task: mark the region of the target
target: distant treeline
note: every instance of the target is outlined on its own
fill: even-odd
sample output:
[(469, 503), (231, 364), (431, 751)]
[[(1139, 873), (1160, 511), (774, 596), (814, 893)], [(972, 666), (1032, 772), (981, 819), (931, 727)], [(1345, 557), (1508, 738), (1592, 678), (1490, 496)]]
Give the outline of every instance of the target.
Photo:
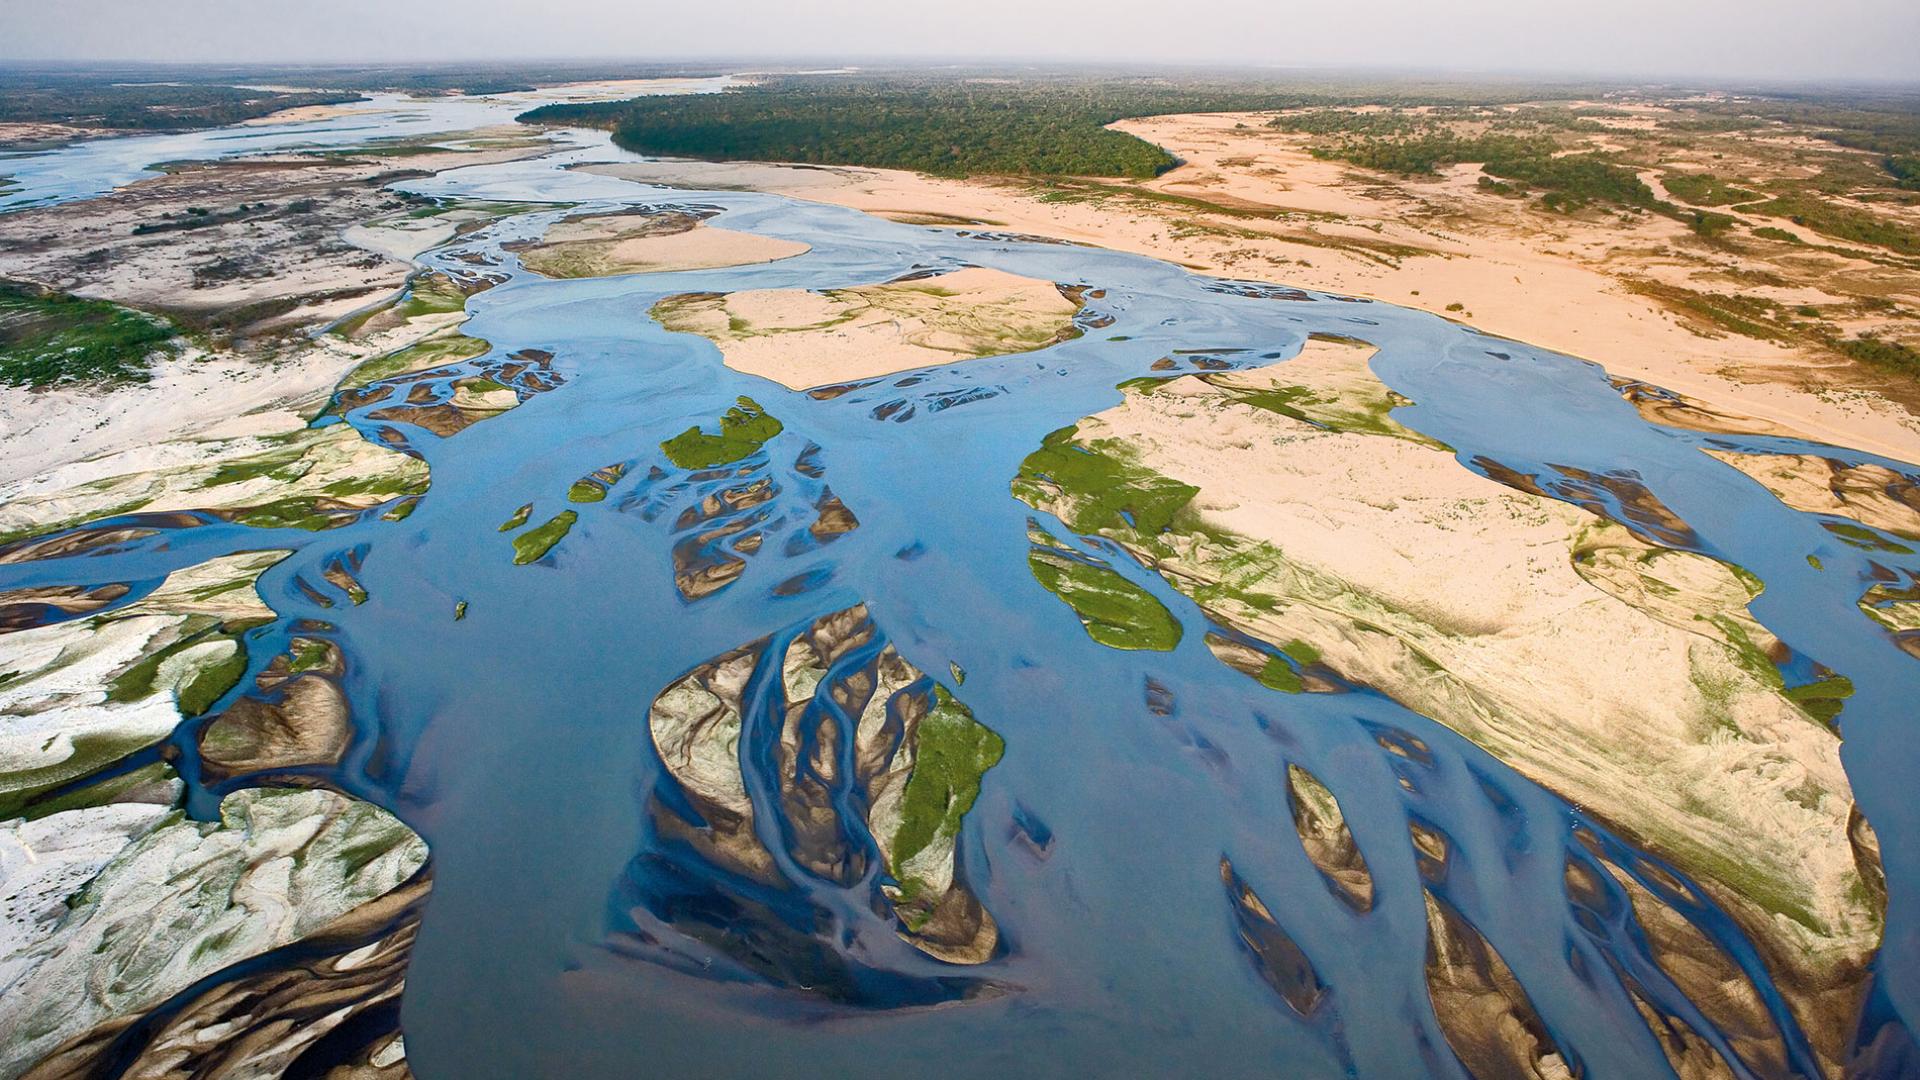
[(234, 124), (288, 108), (353, 101), (362, 96), (352, 91), (274, 92), (215, 85), (130, 85), (77, 83), (33, 84), (0, 74), (0, 123), (47, 123), (87, 129), (116, 130), (192, 130)]
[[(544, 64), (506, 65), (353, 66), (152, 65), (148, 64), (0, 66), (0, 123), (48, 123), (94, 130), (194, 130), (233, 124), (289, 108), (354, 101), (371, 91), (394, 91), (418, 95), (506, 93), (571, 82), (635, 78), (686, 77), (725, 74), (709, 67), (680, 64)], [(292, 91), (245, 89), (263, 85), (300, 88)]]
[(1908, 90), (1782, 93), (1773, 98), (1698, 103), (1695, 109), (1732, 120), (1749, 117), (1813, 128), (1813, 134), (1841, 146), (1883, 155), (1882, 165), (1898, 187), (1920, 191), (1920, 92)]
[(525, 122), (597, 127), (612, 131), (616, 144), (635, 152), (710, 160), (750, 160), (904, 168), (937, 175), (989, 175), (1151, 177), (1176, 164), (1167, 152), (1130, 135), (1107, 130), (1105, 125), (1128, 118), (1176, 113), (1269, 110), (1308, 105), (1390, 101), (1409, 104), (1515, 94), (1521, 91), (1327, 83), (1313, 84), (1119, 76), (1038, 78), (887, 75), (852, 77), (780, 77), (722, 94), (550, 106), (522, 115)]

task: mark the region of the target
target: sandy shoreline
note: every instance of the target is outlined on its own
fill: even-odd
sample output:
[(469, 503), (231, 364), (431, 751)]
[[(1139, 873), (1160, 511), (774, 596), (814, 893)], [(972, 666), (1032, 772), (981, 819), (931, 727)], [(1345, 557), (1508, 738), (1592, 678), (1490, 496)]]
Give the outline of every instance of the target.
[[(1266, 216), (1209, 216), (1187, 205), (1129, 197), (1061, 198), (1036, 182), (1008, 179), (944, 179), (882, 169), (672, 160), (587, 166), (588, 171), (674, 187), (761, 190), (923, 224), (977, 224), (1162, 258), (1204, 273), (1264, 280), (1376, 299), (1424, 310), (1506, 337), (1599, 363), (1610, 372), (1687, 394), (1725, 411), (1747, 414), (1821, 441), (1920, 463), (1920, 423), (1906, 407), (1869, 388), (1887, 382), (1880, 373), (1780, 344), (1733, 336), (1707, 337), (1653, 300), (1620, 285), (1616, 234), (1575, 220), (1553, 221), (1550, 234), (1495, 197), (1478, 195), (1472, 176), (1452, 175), (1420, 196), (1489, 216), (1489, 227), (1468, 232), (1408, 218), (1412, 198), (1350, 168), (1312, 158), (1294, 137), (1262, 127), (1263, 115), (1209, 114), (1123, 121), (1115, 127), (1164, 146), (1185, 163), (1141, 189)], [(1639, 227), (1652, 239), (1678, 242), (1685, 227), (1662, 219)]]

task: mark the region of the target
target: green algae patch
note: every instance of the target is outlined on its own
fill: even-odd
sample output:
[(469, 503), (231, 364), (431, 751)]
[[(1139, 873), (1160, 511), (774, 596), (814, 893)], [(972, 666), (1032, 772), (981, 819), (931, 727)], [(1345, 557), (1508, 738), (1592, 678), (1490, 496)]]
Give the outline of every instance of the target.
[(1200, 490), (1131, 463), (1129, 449), (1113, 439), (1086, 444), (1075, 442), (1077, 426), (1071, 425), (1045, 436), (1041, 448), (1026, 458), (1011, 486), (1014, 496), (1038, 508), (1065, 496), (1073, 506), (1067, 524), (1077, 532), (1090, 533), (1121, 526), (1148, 535), (1164, 531)]
[(710, 434), (697, 427), (692, 427), (660, 445), (673, 465), (685, 469), (703, 469), (737, 462), (759, 451), (765, 443), (781, 433), (784, 424), (766, 413), (758, 403), (747, 397), (742, 397), (721, 417), (719, 434)]
[(967, 706), (951, 696), (944, 687), (935, 686), (935, 707), (919, 722), (914, 766), (903, 795), (902, 819), (893, 839), (891, 872), (899, 879), (905, 896), (912, 897), (920, 883), (903, 871), (908, 862), (938, 838), (957, 836), (962, 820), (979, 796), (982, 775), (999, 761), (1004, 753), (1004, 739), (975, 719)]
[(515, 564), (524, 565), (541, 559), (568, 534), (578, 518), (577, 513), (570, 510), (561, 513), (545, 523), (514, 538)]
[(521, 506), (504, 522), (499, 527), (499, 531), (504, 533), (517, 529), (525, 525), (529, 519), (533, 504), (530, 502)]
[(1073, 608), (1094, 641), (1112, 648), (1130, 650), (1171, 651), (1181, 640), (1182, 628), (1168, 609), (1155, 597), (1110, 568), (1088, 564), (1042, 549), (1030, 552), (1029, 565), (1039, 583)]

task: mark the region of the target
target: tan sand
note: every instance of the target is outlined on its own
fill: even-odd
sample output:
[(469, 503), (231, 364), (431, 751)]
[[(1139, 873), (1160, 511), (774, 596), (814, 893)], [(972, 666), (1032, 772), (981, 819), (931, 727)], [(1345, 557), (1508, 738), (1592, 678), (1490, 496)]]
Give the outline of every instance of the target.
[(1920, 496), (1912, 479), (1875, 464), (1851, 465), (1820, 456), (1743, 454), (1707, 448), (1705, 453), (1740, 470), (1762, 485), (1791, 508), (1807, 512), (1843, 516), (1900, 536), (1920, 539)]
[[(1150, 201), (1122, 194), (1079, 201), (1042, 201), (1046, 188), (1026, 181), (937, 179), (894, 170), (664, 161), (595, 166), (589, 170), (668, 186), (767, 190), (906, 220), (991, 223), (1006, 229), (1150, 255), (1203, 271), (1378, 298), (1468, 322), (1482, 330), (1593, 360), (1613, 372), (1691, 395), (1722, 411), (1745, 414), (1828, 441), (1920, 463), (1920, 420), (1875, 388), (1890, 385), (1878, 372), (1794, 347), (1742, 337), (1712, 336), (1623, 284), (1622, 275), (1646, 274), (1690, 240), (1684, 225), (1656, 217), (1625, 232), (1610, 224), (1548, 217), (1477, 189), (1478, 169), (1468, 166), (1439, 181), (1415, 183), (1314, 159), (1300, 137), (1266, 128), (1263, 114), (1202, 114), (1127, 120), (1113, 126), (1164, 146), (1188, 163), (1141, 187), (1148, 191), (1210, 200), (1234, 214)], [(1716, 259), (1687, 256), (1704, 273)], [(1855, 263), (1841, 269), (1866, 274), (1872, 267)]]
[(622, 215), (600, 216), (557, 223), (540, 244), (517, 251), (525, 267), (544, 276), (562, 278), (595, 277), (637, 273), (696, 270), (767, 263), (807, 253), (810, 245), (698, 224), (684, 215)]
[(1054, 284), (985, 268), (971, 268), (929, 279), (823, 292), (803, 290), (752, 290), (724, 295), (669, 298), (655, 308), (655, 314), (669, 330), (702, 334), (716, 342), (727, 366), (799, 389), (854, 381), (959, 360), (1021, 352), (1045, 346), (1072, 332), (1071, 319), (1077, 308)]
[[(1765, 937), (1802, 975), (1861, 962), (1877, 944), (1878, 917), (1864, 897), (1846, 832), (1852, 799), (1833, 733), (1800, 711), (1751, 667), (1728, 628), (1758, 631), (1744, 607), (1756, 589), (1730, 568), (1699, 555), (1652, 551), (1625, 532), (1567, 505), (1507, 488), (1463, 468), (1447, 453), (1409, 439), (1327, 430), (1223, 397), (1221, 389), (1190, 375), (1079, 424), (1078, 442), (1131, 447), (1140, 465), (1201, 489), (1193, 506), (1227, 540), (1189, 533), (1157, 567), (1188, 592), (1225, 580), (1232, 588), (1207, 591), (1214, 614), (1269, 642), (1308, 642), (1335, 670), (1440, 721), (1679, 864)], [(1361, 415), (1352, 351), (1323, 350), (1279, 367), (1277, 380), (1345, 396), (1347, 415)], [(1249, 591), (1274, 598), (1270, 610), (1230, 599)], [(1808, 910), (1821, 931), (1776, 912)]]
[(299, 123), (317, 122), (353, 116), (374, 114), (381, 110), (348, 103), (335, 105), (311, 105), (285, 109), (263, 116), (243, 121), (241, 126), (250, 127), (276, 126)]

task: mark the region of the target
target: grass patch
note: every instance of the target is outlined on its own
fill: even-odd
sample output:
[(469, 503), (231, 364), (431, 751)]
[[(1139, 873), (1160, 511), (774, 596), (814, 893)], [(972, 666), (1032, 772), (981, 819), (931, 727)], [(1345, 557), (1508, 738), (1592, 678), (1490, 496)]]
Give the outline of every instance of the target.
[(152, 360), (176, 351), (174, 327), (159, 319), (108, 302), (82, 299), (64, 294), (0, 283), (0, 384), (38, 388), (79, 383), (123, 383), (147, 381)]
[(459, 313), (465, 311), (466, 295), (452, 279), (441, 273), (429, 273), (415, 279), (403, 301), (394, 308), (396, 314), (408, 320), (429, 315)]
[(1089, 446), (1075, 442), (1076, 426), (1068, 426), (1045, 436), (1041, 449), (1027, 457), (1012, 484), (1012, 494), (1033, 506), (1051, 503), (1057, 495), (1069, 498), (1073, 508), (1066, 523), (1077, 532), (1090, 533), (1119, 526), (1150, 535), (1165, 530), (1198, 493), (1197, 489), (1128, 462), (1126, 447), (1107, 439)]
[(177, 701), (179, 709), (184, 716), (195, 717), (202, 715), (216, 702), (237, 684), (247, 669), (248, 660), (244, 646), (236, 640), (236, 649), (232, 654), (219, 662), (202, 669), (182, 685), (178, 692)]
[(485, 354), (492, 346), (485, 340), (455, 334), (449, 336), (432, 338), (409, 347), (365, 362), (348, 374), (336, 391), (355, 390), (398, 375), (471, 359)]
[(917, 892), (917, 883), (903, 875), (904, 866), (938, 837), (957, 835), (964, 815), (972, 808), (979, 794), (981, 778), (1004, 754), (1004, 742), (998, 734), (978, 722), (965, 705), (950, 695), (944, 687), (935, 686), (935, 706), (918, 724), (914, 766), (903, 794), (902, 819), (893, 839), (891, 872), (900, 882), (908, 900)]
[(1269, 657), (1256, 677), (1263, 686), (1282, 692), (1295, 694), (1303, 692), (1304, 685), (1298, 673), (1287, 663), (1279, 657)]
[(1834, 346), (1851, 359), (1911, 376), (1920, 376), (1920, 351), (1906, 344), (1871, 335), (1862, 336), (1834, 341)]
[(514, 538), (513, 543), (515, 551), (514, 561), (516, 565), (524, 565), (540, 560), (568, 534), (578, 518), (577, 512), (569, 510), (559, 514), (545, 523)]
[(610, 488), (624, 476), (627, 466), (621, 462), (601, 468), (571, 484), (567, 497), (568, 501), (575, 503), (593, 503), (603, 501)]
[(1038, 582), (1069, 605), (1080, 617), (1091, 639), (1105, 646), (1127, 650), (1170, 651), (1178, 645), (1182, 635), (1181, 625), (1159, 600), (1112, 569), (1082, 562), (1038, 547), (1030, 553), (1029, 565)]
[(759, 451), (763, 445), (783, 431), (782, 422), (767, 414), (753, 399), (742, 397), (721, 417), (719, 434), (709, 434), (695, 426), (660, 444), (672, 464), (684, 469), (702, 469), (733, 463)]
[(1833, 675), (1809, 684), (1784, 689), (1785, 696), (1813, 718), (1830, 727), (1834, 725), (1846, 702), (1855, 692), (1854, 684), (1845, 676)]
[(155, 763), (75, 789), (54, 797), (34, 800), (20, 808), (20, 815), (28, 820), (37, 820), (63, 811), (108, 805), (121, 800), (122, 796), (139, 788), (167, 784), (174, 780), (175, 775), (171, 767), (162, 761)]
[(73, 736), (73, 752), (67, 759), (44, 766), (0, 775), (0, 821), (19, 816), (23, 808), (37, 796), (50, 790), (97, 772), (161, 740), (164, 736), (83, 733)]
[[(107, 701), (118, 704), (129, 704), (147, 697), (160, 689), (156, 685), (162, 665), (180, 652), (209, 643), (231, 642), (235, 648), (227, 656), (192, 673), (177, 689), (177, 705), (183, 715), (193, 717), (201, 715), (238, 682), (248, 666), (244, 644), (237, 636), (203, 632), (186, 635), (124, 671), (111, 682), (107, 689)], [(251, 588), (253, 581), (244, 581), (243, 586)]]

